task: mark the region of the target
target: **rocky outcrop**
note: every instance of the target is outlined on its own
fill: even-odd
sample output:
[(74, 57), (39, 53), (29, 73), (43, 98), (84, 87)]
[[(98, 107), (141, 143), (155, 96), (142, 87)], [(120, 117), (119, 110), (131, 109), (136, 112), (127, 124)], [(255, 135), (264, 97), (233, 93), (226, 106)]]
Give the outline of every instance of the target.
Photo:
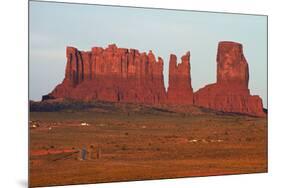
[(257, 116), (264, 116), (262, 101), (259, 96), (251, 96), (248, 88), (249, 76), (249, 71), (248, 64), (244, 56), (243, 51), (242, 45), (238, 43), (225, 41), (219, 43), (218, 47), (217, 58), (217, 83), (208, 85), (203, 88), (198, 90), (194, 95), (194, 104), (198, 106), (204, 107), (221, 111), (226, 112), (234, 112)]
[(136, 103), (155, 105), (194, 105), (224, 112), (234, 112), (257, 116), (264, 116), (262, 101), (259, 96), (251, 96), (248, 88), (249, 76), (249, 70), (247, 61), (243, 54), (242, 44), (232, 42), (220, 42), (218, 47), (217, 60), (217, 79), (216, 83), (208, 85), (194, 93), (191, 85), (190, 66), (190, 54), (188, 51), (181, 59), (181, 63), (177, 64), (177, 57), (171, 53), (169, 68), (169, 85), (166, 93), (163, 78), (163, 61), (161, 57), (156, 58), (152, 51), (142, 53), (135, 49), (118, 48), (114, 43), (105, 48), (95, 47), (88, 51), (80, 51), (73, 47), (67, 47), (66, 52), (67, 61), (64, 80), (50, 93), (42, 97), (42, 100), (52, 100), (62, 98), (75, 100), (90, 101), (94, 100), (101, 101)]
[(163, 77), (163, 61), (160, 57), (156, 60), (155, 56), (151, 50), (148, 54), (142, 53), (135, 49), (118, 48), (114, 43), (106, 48), (95, 47), (89, 52), (80, 51), (72, 47), (67, 47), (66, 52), (67, 60), (67, 64), (65, 72), (65, 78), (63, 82), (55, 88), (53, 92), (43, 98), (67, 98), (81, 100), (85, 101), (96, 100), (118, 102), (125, 102), (151, 104), (157, 104), (164, 103), (166, 99)]
[(170, 55), (169, 72), (169, 83), (167, 95), (167, 103), (170, 104), (193, 104), (193, 89), (191, 85), (190, 66), (190, 52), (187, 52), (181, 59), (181, 63), (177, 65), (177, 58), (176, 56), (172, 54)]

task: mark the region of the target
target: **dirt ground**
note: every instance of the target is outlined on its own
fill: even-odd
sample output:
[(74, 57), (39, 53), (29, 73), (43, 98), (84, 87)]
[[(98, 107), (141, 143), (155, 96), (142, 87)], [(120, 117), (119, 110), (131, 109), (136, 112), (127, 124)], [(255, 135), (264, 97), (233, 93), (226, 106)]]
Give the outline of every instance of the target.
[[(206, 112), (191, 114), (155, 110), (119, 111), (109, 111), (102, 109), (90, 109), (81, 111), (35, 112), (30, 112), (30, 146), (29, 169), (31, 187), (57, 185), (139, 180), (217, 175), (267, 172), (267, 119), (238, 115), (210, 113)], [(83, 147), (87, 149), (86, 160), (81, 160), (81, 151)]]

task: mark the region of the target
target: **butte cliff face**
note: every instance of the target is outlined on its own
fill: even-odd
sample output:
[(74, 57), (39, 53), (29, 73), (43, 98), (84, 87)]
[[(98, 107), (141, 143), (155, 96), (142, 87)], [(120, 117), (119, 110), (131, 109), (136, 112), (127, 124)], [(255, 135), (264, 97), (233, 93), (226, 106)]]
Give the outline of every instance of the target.
[(106, 48), (95, 47), (88, 51), (80, 51), (73, 47), (67, 47), (66, 52), (67, 61), (64, 80), (50, 93), (42, 97), (43, 100), (62, 98), (86, 101), (98, 100), (99, 101), (122, 102), (147, 104), (152, 105), (160, 105), (164, 104), (173, 105), (194, 105), (224, 112), (234, 112), (257, 116), (264, 116), (262, 101), (259, 96), (251, 96), (248, 88), (249, 76), (249, 70), (247, 61), (243, 54), (243, 50), (242, 45), (236, 42), (219, 42), (217, 57), (217, 82), (206, 86), (193, 93), (191, 82), (190, 69), (190, 53), (188, 52), (181, 57), (181, 63), (177, 64), (177, 56), (170, 54), (169, 71), (169, 85), (166, 93), (163, 78), (163, 61), (161, 57), (156, 58), (152, 51), (148, 53), (141, 53), (135, 49), (118, 48), (115, 44), (110, 45)]
[(219, 43), (218, 47), (217, 58), (217, 82), (213, 84), (208, 85), (203, 88), (198, 90), (194, 95), (194, 104), (198, 106), (209, 108), (225, 112), (234, 112), (257, 116), (264, 116), (262, 101), (259, 96), (251, 96), (248, 88), (249, 76), (249, 71), (248, 64), (244, 56), (243, 51), (242, 45), (238, 43), (225, 41)]
[(179, 64), (177, 64), (177, 58), (176, 56), (172, 54), (170, 55), (169, 72), (169, 83), (167, 95), (167, 103), (170, 104), (193, 104), (193, 90), (191, 85), (190, 66), (190, 52), (187, 52), (181, 59), (182, 62)]
[(62, 83), (55, 88), (53, 92), (43, 97), (43, 99), (54, 98), (66, 98), (87, 101), (94, 100), (118, 102), (143, 103), (146, 104), (160, 104), (165, 102), (166, 98), (163, 77), (163, 61), (159, 56), (157, 60), (151, 50), (148, 54), (144, 53), (141, 53), (137, 50), (133, 49), (117, 48), (117, 46), (113, 44), (104, 49), (103, 48), (95, 47), (89, 52), (80, 51), (72, 47), (67, 47), (66, 53), (67, 59), (67, 64), (65, 72), (65, 78)]

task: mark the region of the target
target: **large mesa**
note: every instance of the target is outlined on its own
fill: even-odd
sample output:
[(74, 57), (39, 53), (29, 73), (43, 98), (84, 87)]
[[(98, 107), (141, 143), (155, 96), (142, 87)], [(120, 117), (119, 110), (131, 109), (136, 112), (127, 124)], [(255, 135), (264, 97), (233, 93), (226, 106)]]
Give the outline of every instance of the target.
[(135, 49), (118, 48), (114, 43), (106, 48), (94, 47), (91, 51), (87, 52), (80, 51), (72, 47), (67, 47), (66, 51), (67, 61), (64, 81), (59, 85), (49, 94), (43, 97), (43, 99), (64, 98), (86, 101), (97, 100), (103, 101), (154, 104), (164, 103), (166, 99), (163, 77), (163, 60), (159, 56), (157, 60), (151, 50), (149, 53), (141, 53)]

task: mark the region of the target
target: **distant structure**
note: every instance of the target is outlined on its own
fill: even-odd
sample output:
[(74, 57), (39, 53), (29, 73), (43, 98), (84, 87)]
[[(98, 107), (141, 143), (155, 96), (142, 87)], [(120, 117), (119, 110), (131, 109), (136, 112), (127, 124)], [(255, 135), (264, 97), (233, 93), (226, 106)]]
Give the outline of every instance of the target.
[(114, 43), (104, 49), (100, 47), (93, 47), (91, 51), (80, 51), (73, 47), (66, 47), (66, 53), (67, 61), (64, 80), (50, 93), (42, 97), (42, 100), (46, 100), (62, 98), (86, 101), (96, 100), (101, 101), (117, 102), (134, 103), (152, 105), (195, 105), (225, 112), (234, 112), (257, 116), (264, 116), (262, 101), (259, 96), (251, 96), (248, 87), (249, 75), (248, 64), (243, 54), (242, 44), (224, 41), (219, 43), (217, 58), (217, 82), (207, 86), (194, 93), (191, 83), (190, 69), (190, 51), (181, 57), (181, 63), (177, 64), (177, 56), (170, 54), (169, 71), (169, 86), (166, 93), (165, 89), (163, 75), (163, 61), (161, 57), (156, 58), (152, 51), (140, 53), (137, 49), (118, 48)]

